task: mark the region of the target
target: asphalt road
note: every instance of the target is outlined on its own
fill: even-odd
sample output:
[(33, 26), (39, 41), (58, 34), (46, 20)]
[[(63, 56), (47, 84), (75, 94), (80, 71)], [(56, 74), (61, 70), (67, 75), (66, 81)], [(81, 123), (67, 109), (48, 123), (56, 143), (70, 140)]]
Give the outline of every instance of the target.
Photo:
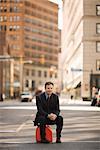
[(35, 140), (35, 131), (36, 127), (34, 127), (32, 120), (33, 120), (35, 112), (35, 107), (31, 104), (33, 103), (19, 103), (9, 104), (5, 103), (4, 105), (3, 102), (1, 106), (0, 104), (0, 150), (38, 150), (49, 150), (53, 149), (64, 150), (100, 150), (100, 113), (99, 108), (95, 108), (90, 106), (86, 104), (73, 104), (61, 106), (61, 114), (63, 115), (64, 119), (64, 125), (62, 133), (62, 143), (60, 144), (56, 144), (55, 141), (55, 126), (52, 126), (53, 134), (53, 143), (51, 144), (37, 144)]

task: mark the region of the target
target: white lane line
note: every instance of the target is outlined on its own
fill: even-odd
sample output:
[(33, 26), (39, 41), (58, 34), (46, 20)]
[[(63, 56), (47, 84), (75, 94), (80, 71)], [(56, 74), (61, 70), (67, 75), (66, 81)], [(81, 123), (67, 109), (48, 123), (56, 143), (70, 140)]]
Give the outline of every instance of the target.
[[(60, 106), (61, 110), (73, 110), (86, 111), (100, 111), (100, 107), (94, 107), (88, 106), (90, 107), (85, 106), (87, 107), (83, 106)], [(36, 110), (36, 106), (16, 106), (18, 107), (14, 106), (9, 106), (11, 107), (1, 107), (0, 109), (19, 109), (32, 110)]]
[[(19, 126), (16, 130), (0, 130), (0, 133), (15, 133), (16, 132), (17, 133), (23, 129), (26, 124), (27, 123), (31, 120), (26, 120), (28, 121), (24, 122), (20, 125)], [(32, 115), (31, 114), (31, 116), (32, 116)]]
[(17, 133), (23, 129), (24, 127), (30, 120), (28, 120), (24, 122), (16, 129), (16, 133)]
[(13, 130), (3, 130), (5, 131), (1, 130), (0, 129), (0, 133), (15, 133), (17, 131)]
[(100, 141), (65, 141), (68, 143), (100, 143)]
[(73, 110), (86, 111), (100, 111), (100, 108), (98, 107), (89, 107), (85, 106), (87, 107), (83, 106), (85, 107), (79, 106), (61, 106), (61, 108), (60, 106), (61, 110)]
[[(62, 141), (62, 145), (64, 143), (93, 143), (91, 144), (96, 143), (100, 143), (100, 141), (64, 141), (63, 143)], [(12, 143), (19, 144), (21, 143), (26, 144), (31, 144), (35, 142), (25, 141), (9, 141), (7, 142), (3, 142), (1, 143), (8, 144), (14, 144)], [(55, 141), (52, 142), (55, 144)]]
[(25, 126), (26, 122), (22, 123), (16, 130), (16, 134), (17, 133)]
[(36, 108), (36, 106), (9, 106), (7, 107), (1, 107), (0, 109), (22, 109), (35, 110)]

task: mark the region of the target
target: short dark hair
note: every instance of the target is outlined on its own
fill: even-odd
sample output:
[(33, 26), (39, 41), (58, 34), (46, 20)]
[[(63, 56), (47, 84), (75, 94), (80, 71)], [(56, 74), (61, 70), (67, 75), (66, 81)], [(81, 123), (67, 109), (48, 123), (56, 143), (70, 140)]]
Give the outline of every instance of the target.
[(95, 95), (99, 94), (97, 93), (99, 92), (95, 92)]
[(46, 90), (46, 86), (49, 85), (53, 85), (54, 87), (54, 84), (53, 83), (49, 81), (50, 82), (46, 82), (45, 84), (45, 88)]

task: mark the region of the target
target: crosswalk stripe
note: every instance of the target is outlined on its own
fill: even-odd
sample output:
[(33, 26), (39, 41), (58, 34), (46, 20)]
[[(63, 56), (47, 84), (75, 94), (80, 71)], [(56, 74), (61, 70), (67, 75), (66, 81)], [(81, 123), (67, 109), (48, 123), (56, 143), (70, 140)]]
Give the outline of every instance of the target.
[[(85, 111), (100, 111), (100, 107), (96, 107), (86, 106), (87, 107), (83, 106), (60, 106), (60, 109), (63, 110), (72, 110)], [(0, 109), (24, 109), (27, 110), (25, 109), (30, 110), (36, 110), (36, 106), (10, 106), (8, 107), (0, 107)]]

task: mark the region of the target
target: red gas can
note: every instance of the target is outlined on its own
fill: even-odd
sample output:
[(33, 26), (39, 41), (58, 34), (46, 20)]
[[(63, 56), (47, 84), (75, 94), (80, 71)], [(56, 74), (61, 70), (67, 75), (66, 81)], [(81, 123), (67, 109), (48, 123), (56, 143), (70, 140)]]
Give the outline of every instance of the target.
[[(50, 126), (48, 125), (47, 124), (45, 129), (46, 131), (46, 138), (51, 144), (52, 140), (52, 130)], [(37, 127), (36, 130), (36, 141), (38, 144), (41, 140), (40, 131), (40, 127)]]

